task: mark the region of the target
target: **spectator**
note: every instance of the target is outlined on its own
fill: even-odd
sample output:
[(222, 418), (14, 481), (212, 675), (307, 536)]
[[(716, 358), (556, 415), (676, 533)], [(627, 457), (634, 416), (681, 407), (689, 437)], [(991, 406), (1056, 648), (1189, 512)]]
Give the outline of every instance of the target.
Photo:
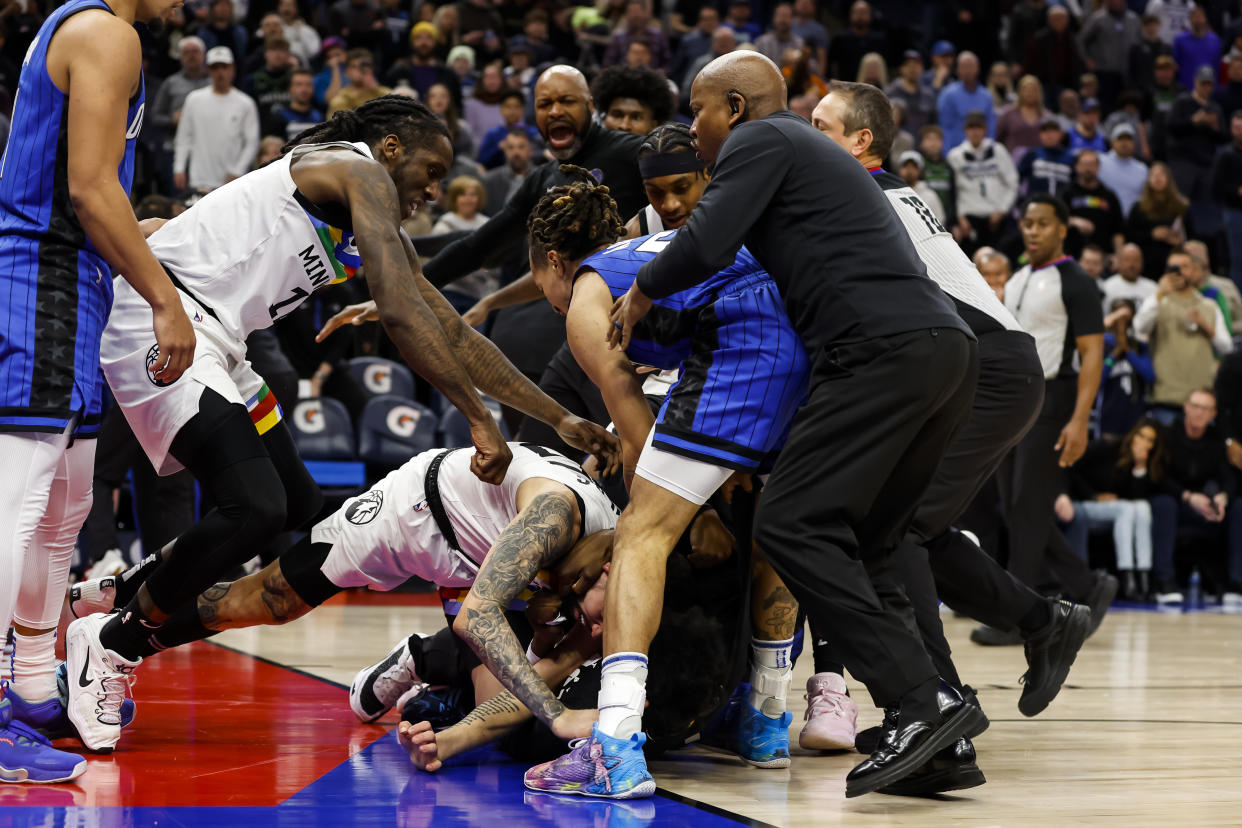
[[(1225, 439), (1213, 422), (1217, 413), (1215, 394), (1208, 385), (1188, 393), (1183, 408), (1183, 416), (1171, 425), (1168, 432), (1168, 492), (1153, 497), (1153, 574), (1158, 604), (1177, 604), (1183, 601), (1182, 588), (1191, 569), (1198, 566), (1205, 581), (1205, 589), (1238, 594), (1237, 584), (1228, 583), (1225, 548), (1227, 542), (1230, 562), (1240, 560), (1238, 520), (1232, 513), (1240, 506), (1235, 498), (1236, 480), (1228, 460)], [(1179, 547), (1187, 553), (1179, 562), (1177, 554)]]
[(1145, 276), (1156, 278), (1163, 274), (1168, 254), (1184, 242), (1186, 237), (1185, 219), (1189, 208), (1187, 200), (1181, 195), (1167, 165), (1157, 161), (1151, 167), (1139, 199), (1131, 210), (1127, 223), (1127, 238), (1142, 247)]
[(470, 127), (472, 134), (476, 136), (484, 135), (493, 127), (503, 125), (504, 119), (500, 112), (500, 98), (505, 90), (502, 71), (498, 62), (484, 66), (473, 94), (465, 100), (464, 113), (463, 117)]
[(1242, 51), (1234, 50), (1230, 51), (1227, 57), (1226, 83), (1222, 84), (1213, 92), (1213, 98), (1219, 105), (1226, 121), (1230, 119), (1235, 111), (1242, 109)]
[(298, 69), (290, 74), (289, 93), (290, 99), (287, 104), (273, 107), (269, 112), (264, 133), (281, 137), (286, 142), (292, 141), (297, 135), (324, 120), (324, 113), (313, 106), (313, 76), (308, 70)]
[(915, 150), (908, 150), (899, 154), (897, 167), (899, 175), (905, 182), (920, 198), (931, 211), (942, 226), (948, 226), (948, 218), (944, 206), (935, 190), (922, 178), (924, 160), (921, 154)]
[(1143, 98), (1142, 93), (1133, 89), (1127, 89), (1122, 92), (1117, 102), (1117, 108), (1103, 121), (1102, 132), (1111, 144), (1114, 131), (1123, 125), (1129, 127), (1134, 145), (1130, 151), (1131, 155), (1141, 159), (1149, 158), (1151, 154), (1150, 146), (1147, 140), (1147, 131), (1142, 117)]
[(922, 82), (937, 94), (953, 79), (953, 74), (956, 61), (956, 50), (953, 44), (946, 40), (939, 40), (933, 46), (931, 56), (931, 67), (923, 73)]
[(282, 137), (271, 135), (266, 135), (261, 138), (259, 143), (258, 154), (252, 166), (252, 169), (257, 169), (280, 157), (286, 141)]
[(453, 95), (455, 104), (460, 107), (462, 103), (457, 73), (440, 61), (436, 54), (438, 32), (432, 23), (419, 22), (410, 31), (411, 54), (393, 64), (385, 75), (385, 82), (394, 86), (404, 81), (417, 92), (420, 99), (425, 101), (431, 87), (437, 83), (445, 85)]
[[(537, 74), (536, 66), (537, 48), (523, 35), (516, 35), (509, 39), (508, 51), (509, 63), (503, 73), (507, 83), (512, 88), (519, 88), (530, 97)], [(475, 84), (471, 82), (471, 93)], [(463, 88), (463, 94), (467, 94)]]
[[(848, 79), (857, 77), (860, 64), (864, 55), (871, 52), (886, 53), (888, 45), (883, 33), (873, 28), (873, 17), (871, 5), (865, 0), (856, 0), (850, 5), (848, 24), (848, 28), (839, 33), (829, 44), (828, 53), (829, 72), (832, 77)], [(976, 61), (976, 77), (978, 74), (978, 66)]]
[(775, 63), (779, 64), (786, 49), (802, 50), (806, 42), (792, 30), (793, 10), (791, 3), (781, 2), (773, 8), (771, 27), (767, 33), (758, 38), (755, 42), (756, 49)]
[(276, 11), (281, 20), (284, 30), (284, 37), (290, 42), (290, 50), (299, 60), (304, 67), (309, 67), (311, 60), (320, 54), (321, 39), (317, 31), (301, 17), (298, 6), (298, 0), (278, 0)]
[(1224, 324), (1222, 332), (1218, 327), (1218, 354), (1223, 354), (1232, 350), (1233, 317), (1229, 299), (1226, 294), (1213, 283), (1209, 265), (1206, 255), (1206, 246), (1203, 242), (1191, 240), (1184, 243), (1183, 249), (1189, 260), (1183, 268), (1183, 273), (1188, 281), (1201, 295), (1215, 303), (1220, 310)]
[(1077, 231), (1081, 239), (1079, 246), (1090, 243), (1111, 254), (1119, 251), (1124, 242), (1124, 215), (1121, 211), (1118, 196), (1099, 180), (1100, 156), (1094, 149), (1084, 149), (1079, 152), (1075, 162), (1075, 178), (1068, 189), (1065, 198), (1070, 210), (1070, 226)]
[(1144, 13), (1140, 19), (1141, 32), (1139, 41), (1130, 47), (1127, 63), (1127, 80), (1130, 85), (1138, 86), (1147, 82), (1152, 77), (1156, 59), (1162, 56), (1171, 56), (1171, 45), (1160, 39), (1159, 35), (1161, 22), (1160, 18), (1153, 14)]
[(1040, 146), (1023, 154), (1017, 168), (1023, 192), (1027, 195), (1043, 192), (1062, 197), (1069, 188), (1074, 175), (1074, 154), (1066, 148), (1060, 120), (1049, 114), (1043, 118), (1039, 132)]
[(792, 32), (802, 39), (807, 46), (811, 48), (815, 62), (815, 70), (821, 74), (826, 71), (828, 66), (827, 55), (829, 36), (826, 27), (815, 18), (815, 0), (794, 0)]
[(1169, 118), (1169, 160), (1171, 171), (1180, 191), (1188, 198), (1193, 222), (1201, 232), (1206, 231), (1213, 223), (1210, 173), (1218, 145), (1224, 141), (1224, 122), (1220, 106), (1211, 99), (1215, 75), (1213, 68), (1202, 66), (1197, 73), (1193, 92), (1181, 95), (1175, 103)]
[(1094, 243), (1088, 243), (1082, 247), (1080, 255), (1076, 257), (1080, 266), (1098, 290), (1105, 270), (1106, 262), (1104, 251), (1100, 246)]
[(243, 86), (244, 91), (254, 99), (261, 113), (269, 113), (273, 108), (285, 105), (290, 101), (290, 86), (292, 71), (296, 64), (296, 60), (290, 52), (290, 44), (282, 37), (265, 38), (263, 46), (264, 66), (248, 78)]
[(217, 188), (247, 172), (257, 152), (259, 137), (259, 121), (257, 108), (253, 100), (232, 85), (235, 73), (233, 55), (227, 48), (217, 46), (207, 51), (206, 60), (211, 78), (211, 86), (193, 91), (186, 98), (175, 139), (174, 184), (177, 190), (205, 191)]
[(878, 88), (883, 89), (888, 83), (887, 65), (882, 55), (876, 52), (871, 52), (863, 56), (860, 62), (856, 82), (869, 84)]
[(1078, 86), (1078, 91), (1080, 99), (1084, 101), (1093, 98), (1099, 100), (1099, 82), (1097, 77), (1094, 73), (1086, 72), (1080, 76)]
[(990, 66), (986, 87), (992, 95), (994, 110), (998, 112), (1013, 104), (1016, 100), (1010, 67), (1007, 63), (997, 61)]
[(174, 148), (174, 137), (181, 115), (184, 102), (189, 93), (211, 83), (205, 61), (205, 49), (202, 39), (192, 36), (182, 38), (179, 44), (181, 70), (168, 78), (161, 84), (148, 111), (149, 124), (162, 132), (162, 158), (159, 165), (160, 175), (166, 181), (171, 169), (171, 161)]
[(750, 21), (751, 11), (750, 3), (746, 0), (730, 0), (726, 17), (722, 24), (734, 32), (739, 42), (752, 43), (762, 35), (762, 28), (757, 24)]
[(1003, 144), (1019, 164), (1028, 150), (1041, 146), (1041, 134), (1045, 119), (1053, 117), (1051, 112), (1045, 109), (1042, 85), (1037, 77), (1028, 74), (1019, 81), (1016, 101), (1001, 111), (996, 123), (996, 140)]
[(968, 113), (977, 111), (983, 114), (986, 122), (986, 137), (995, 135), (995, 116), (991, 93), (979, 83), (979, 61), (972, 52), (966, 51), (958, 55), (957, 66), (958, 80), (947, 84), (938, 97), (938, 123), (944, 131), (945, 144), (954, 149), (965, 140), (964, 122)]
[(472, 47), (481, 61), (486, 62), (499, 56), (502, 46), (500, 36), (504, 30), (503, 20), (491, 0), (463, 0), (457, 4), (461, 37), (461, 42)]
[(1238, 320), (1242, 320), (1242, 293), (1230, 279), (1212, 274), (1211, 262), (1207, 244), (1200, 240), (1192, 240), (1185, 241), (1184, 248), (1193, 260), (1201, 264), (1202, 271), (1206, 276), (1205, 283), (1199, 285), (1203, 294), (1218, 301), (1218, 305), (1223, 300), (1222, 308), (1231, 331), (1237, 332)]
[(229, 49), (232, 56), (247, 54), (248, 36), (245, 28), (235, 22), (233, 0), (212, 0), (209, 10), (208, 24), (199, 29), (198, 35), (203, 41), (208, 50), (221, 46)]
[(1176, 36), (1186, 30), (1190, 24), (1190, 10), (1195, 5), (1193, 0), (1149, 0), (1145, 10), (1146, 14), (1157, 18), (1160, 22), (1159, 35), (1160, 39), (1167, 44), (1172, 45)]
[(1070, 30), (1070, 19), (1068, 11), (1062, 6), (1052, 5), (1047, 10), (1047, 26), (1041, 30), (1028, 42), (1022, 65), (1024, 71), (1035, 75), (1042, 81), (1047, 96), (1059, 95), (1063, 89), (1072, 89), (1086, 66), (1078, 43)]
[(907, 49), (904, 53), (897, 78), (887, 85), (884, 91), (891, 100), (903, 102), (907, 129), (916, 134), (926, 125), (934, 122), (937, 116), (935, 92), (922, 81), (923, 67), (923, 59), (919, 52)]
[(688, 112), (690, 92), (692, 87), (692, 82), (706, 65), (719, 56), (733, 52), (738, 46), (738, 39), (733, 30), (729, 27), (722, 25), (717, 27), (711, 36), (709, 51), (701, 56), (692, 63), (686, 74), (684, 82), (680, 86), (680, 105), (682, 110)]
[(459, 117), (448, 87), (443, 84), (435, 84), (427, 91), (426, 106), (444, 122), (449, 131), (455, 154), (454, 167), (463, 159), (473, 159), (476, 155), (474, 135), (468, 124)]
[(1102, 154), (1107, 149), (1103, 134), (1099, 131), (1100, 115), (1100, 102), (1094, 98), (1083, 99), (1077, 120), (1069, 131), (1069, 149), (1075, 153), (1084, 149), (1091, 149)]
[(1015, 3), (1014, 8), (1009, 17), (1009, 27), (1006, 54), (1007, 59), (1012, 63), (1017, 64), (1021, 63), (1027, 53), (1028, 44), (1035, 35), (1046, 26), (1048, 5), (1046, 0), (1025, 0), (1025, 2)]
[(258, 37), (251, 40), (250, 50), (241, 65), (239, 74), (243, 79), (247, 79), (266, 64), (266, 45), (270, 42), (278, 39), (288, 41), (285, 37), (283, 24), (277, 14), (271, 12), (263, 16), (258, 33)]
[(923, 127), (919, 132), (919, 144), (918, 149), (923, 158), (923, 179), (929, 188), (936, 192), (946, 213), (945, 228), (953, 228), (956, 234), (958, 228), (956, 176), (943, 150), (944, 144), (944, 133), (940, 126), (932, 123)]
[(965, 118), (966, 139), (949, 152), (948, 161), (954, 172), (957, 186), (957, 211), (959, 230), (963, 238), (970, 237), (970, 251), (982, 245), (996, 246), (1010, 228), (1012, 222), (1009, 216), (1018, 195), (1018, 176), (1007, 150), (987, 136), (987, 119), (983, 112), (972, 111)]
[(500, 148), (504, 155), (505, 163), (501, 166), (488, 171), (483, 180), (487, 204), (493, 205), (494, 211), (506, 204), (509, 198), (521, 185), (530, 171), (532, 155), (532, 141), (524, 128), (511, 129), (500, 143)]
[(1231, 144), (1217, 156), (1211, 177), (1213, 196), (1221, 206), (1223, 225), (1229, 253), (1230, 277), (1238, 285), (1242, 286), (1242, 111), (1238, 111), (1230, 120)]
[[(710, 52), (713, 35), (720, 23), (719, 11), (712, 5), (706, 4), (700, 8), (696, 27), (681, 37), (668, 76), (681, 87), (687, 86), (692, 79), (686, 75), (697, 59)], [(774, 59), (778, 64), (780, 59)]]
[(669, 67), (670, 57), (668, 43), (663, 31), (658, 25), (652, 24), (646, 0), (626, 0), (622, 25), (613, 33), (604, 56), (603, 65), (608, 67), (620, 64), (625, 60), (631, 42), (637, 39), (646, 43), (651, 49), (653, 66), (663, 70)]
[(1058, 97), (1058, 105), (1057, 118), (1061, 123), (1063, 132), (1067, 135), (1075, 128), (1080, 114), (1081, 102), (1077, 92), (1072, 89), (1063, 89)]
[(1169, 255), (1166, 274), (1159, 281), (1156, 293), (1144, 300), (1135, 316), (1134, 325), (1137, 337), (1151, 348), (1156, 379), (1153, 388), (1152, 403), (1174, 411), (1195, 388), (1210, 385), (1216, 371), (1215, 348), (1220, 347), (1223, 354), (1231, 348), (1227, 335), (1222, 341), (1218, 334), (1224, 334), (1224, 320), (1218, 305), (1199, 293), (1186, 275), (1191, 266), (1189, 256), (1182, 251)]
[[(445, 193), (444, 204), (447, 212), (437, 221), (432, 230), (433, 235), (475, 230), (487, 222), (487, 216), (484, 212), (487, 205), (484, 187), (480, 180), (467, 176), (458, 176), (451, 181)], [(493, 269), (481, 268), (444, 286), (441, 291), (459, 313), (466, 311), (480, 299), (499, 287), (498, 273)]]
[(345, 71), (346, 51), (344, 39), (337, 37), (327, 37), (322, 42), (323, 68), (314, 78), (314, 101), (317, 108), (326, 109), (327, 103), (349, 83)]
[(532, 144), (538, 143), (538, 129), (523, 122), (527, 100), (521, 90), (507, 89), (501, 95), (500, 109), (504, 122), (485, 133), (479, 145), (478, 161), (486, 169), (492, 169), (500, 166), (504, 163), (505, 157), (500, 145), (510, 132), (516, 130), (525, 131)]
[(364, 48), (370, 50), (381, 46), (382, 41), (386, 34), (378, 8), (378, 0), (337, 0), (326, 7), (329, 29), (343, 37), (351, 49)]
[(811, 70), (810, 54), (807, 49), (795, 51), (791, 50), (786, 52), (781, 68), (782, 75), (785, 79), (789, 96), (793, 97), (799, 95), (814, 94), (819, 101), (827, 94), (827, 85), (824, 80)]
[(973, 260), (981, 275), (1000, 301), (1004, 302), (1005, 286), (1011, 275), (1011, 267), (1007, 257), (992, 247), (982, 247), (976, 252)]
[(895, 132), (889, 154), (885, 160), (885, 167), (892, 167), (894, 162), (905, 152), (915, 150), (915, 138), (905, 127), (905, 115), (904, 104), (899, 101), (890, 101)]
[(1106, 313), (1110, 312), (1117, 301), (1123, 300), (1133, 303), (1135, 312), (1148, 297), (1153, 295), (1157, 289), (1156, 282), (1143, 276), (1143, 258), (1141, 248), (1133, 243), (1125, 243), (1115, 258), (1116, 272), (1101, 284), (1103, 295), (1103, 308)]
[(1140, 196), (1148, 174), (1148, 169), (1146, 164), (1134, 157), (1135, 142), (1133, 126), (1123, 122), (1114, 127), (1111, 135), (1112, 149), (1100, 157), (1099, 179), (1115, 193), (1123, 216), (1127, 216)]
[(1105, 0), (1104, 5), (1087, 16), (1079, 35), (1079, 41), (1086, 67), (1098, 77), (1100, 85), (1099, 97), (1110, 102), (1115, 101), (1122, 87), (1128, 67), (1131, 48), (1139, 44), (1142, 39), (1142, 30), (1139, 18), (1135, 13), (1127, 8), (1126, 0)]
[(808, 121), (812, 120), (813, 111), (821, 99), (820, 96), (810, 93), (806, 93), (801, 95), (793, 96), (789, 99), (789, 109), (796, 114)]
[[(445, 63), (451, 72), (461, 95), (466, 96), (472, 94), (477, 81), (475, 52), (470, 46), (459, 44), (450, 49)], [(452, 90), (452, 84), (447, 84), (448, 88)]]
[(597, 76), (591, 87), (597, 113), (601, 113), (604, 125), (610, 129), (617, 129), (644, 136), (658, 125), (665, 122), (671, 117), (673, 102), (668, 82), (655, 70), (626, 66), (617, 66), (606, 69)]
[[(447, 3), (436, 8), (430, 21), (436, 32), (436, 54), (448, 64), (448, 53), (457, 46), (464, 45), (461, 40), (460, 15), (457, 6), (451, 3)], [(402, 36), (396, 39), (394, 43), (403, 43), (412, 29), (407, 19), (402, 31)], [(395, 0), (382, 0), (387, 4)]]
[(1199, 81), (1199, 70), (1205, 66), (1211, 68), (1214, 74), (1219, 62), (1222, 51), (1219, 37), (1210, 29), (1206, 12), (1201, 6), (1192, 5), (1189, 14), (1189, 29), (1181, 32), (1175, 36), (1172, 42), (1172, 55), (1179, 67), (1179, 79), (1184, 86), (1189, 87), (1195, 86)]
[(1171, 56), (1161, 56), (1156, 59), (1152, 79), (1148, 87), (1148, 110), (1151, 114), (1151, 151), (1154, 158), (1166, 158), (1168, 150), (1168, 123), (1175, 102), (1186, 90), (1177, 79), (1177, 65)]
[(1128, 299), (1117, 299), (1112, 302), (1105, 317), (1105, 357), (1096, 417), (1099, 436), (1114, 438), (1126, 433), (1144, 416), (1148, 405), (1150, 392), (1155, 379), (1153, 363), (1147, 346), (1133, 335), (1133, 321), (1137, 307)]
[(330, 101), (326, 117), (331, 118), (334, 113), (341, 110), (353, 110), (363, 103), (393, 92), (389, 87), (380, 85), (376, 79), (374, 59), (371, 52), (366, 49), (353, 49), (348, 52), (346, 58), (346, 73), (349, 83)]
[[(523, 19), (523, 26), (522, 33), (533, 52), (532, 59), (532, 64), (536, 66), (553, 61), (558, 58), (558, 48), (550, 42), (549, 37), (548, 14), (543, 9), (535, 8), (527, 13)], [(562, 41), (561, 52), (568, 53), (573, 44), (569, 42)], [(558, 32), (563, 33), (565, 41), (570, 39), (571, 35), (558, 28)]]

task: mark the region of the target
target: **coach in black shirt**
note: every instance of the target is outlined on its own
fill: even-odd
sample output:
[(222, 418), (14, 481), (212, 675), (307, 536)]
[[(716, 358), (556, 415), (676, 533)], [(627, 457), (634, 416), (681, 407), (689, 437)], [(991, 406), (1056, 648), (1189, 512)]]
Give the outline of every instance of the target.
[(976, 343), (949, 300), (931, 280), (882, 192), (851, 156), (785, 107), (785, 86), (774, 63), (752, 52), (735, 52), (712, 61), (696, 78), (690, 99), (699, 154), (715, 165), (712, 181), (691, 218), (664, 251), (640, 271), (635, 286), (613, 309), (623, 339), (655, 299), (691, 286), (732, 263), (743, 241), (779, 285), (789, 315), (814, 361), (809, 401), (799, 413), (765, 490), (757, 518), (756, 539), (794, 596), (835, 631), (845, 666), (867, 686), (877, 704), (899, 712), (897, 726), (887, 731), (875, 753), (847, 777), (847, 797), (877, 790), (910, 773), (919, 756), (950, 744), (966, 732), (978, 711), (945, 689), (917, 635), (911, 608), (890, 567), (889, 554), (902, 537), (952, 435), (964, 421), (972, 399), (978, 367)]

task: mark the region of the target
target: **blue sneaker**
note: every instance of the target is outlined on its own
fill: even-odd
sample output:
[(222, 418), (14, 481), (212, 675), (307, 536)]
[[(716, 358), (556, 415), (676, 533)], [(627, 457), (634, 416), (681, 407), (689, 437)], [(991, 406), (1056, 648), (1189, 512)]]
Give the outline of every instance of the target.
[[(81, 738), (69, 720), (67, 712), (68, 694), (67, 668), (65, 662), (60, 662), (56, 674), (58, 694), (57, 698), (37, 705), (27, 705), (9, 687), (8, 696), (14, 699), (14, 718), (32, 726), (52, 740), (66, 737)], [(136, 703), (131, 699), (127, 698), (122, 701), (120, 709), (121, 728), (127, 727), (133, 720), (136, 710)]]
[(532, 790), (550, 793), (578, 795), (611, 799), (628, 799), (648, 797), (655, 793), (656, 785), (647, 768), (642, 748), (646, 740), (645, 734), (637, 733), (626, 739), (614, 738), (601, 733), (595, 724), (590, 738), (572, 741), (570, 753), (556, 760), (538, 765), (528, 770), (524, 776), (525, 786)]
[(788, 768), (791, 762), (789, 751), (789, 730), (793, 715), (786, 711), (779, 719), (772, 719), (756, 709), (748, 702), (741, 703), (735, 731), (737, 753), (745, 761), (759, 768)]
[(13, 719), (13, 705), (7, 696), (0, 700), (0, 782), (23, 783), (40, 783), (65, 782), (81, 776), (86, 770), (87, 764), (85, 758), (53, 749), (48, 739), (27, 725)]
[(462, 720), (470, 711), (463, 702), (463, 689), (457, 686), (433, 688), (429, 685), (425, 685), (402, 706), (401, 719), (411, 723), (426, 721), (437, 731), (453, 725)]

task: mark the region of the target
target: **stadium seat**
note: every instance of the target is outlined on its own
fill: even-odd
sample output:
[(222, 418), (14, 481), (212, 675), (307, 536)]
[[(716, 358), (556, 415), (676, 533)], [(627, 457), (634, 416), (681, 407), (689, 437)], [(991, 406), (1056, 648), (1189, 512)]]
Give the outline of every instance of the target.
[[(449, 404), (440, 417), (440, 445), (449, 448), (463, 447), (472, 445), (469, 424), (464, 415), (454, 407)], [(501, 407), (498, 402), (488, 397), (482, 396), (483, 401), (493, 415), (502, 435), (506, 440), (510, 440), (511, 436), (504, 421)]]
[(408, 399), (415, 399), (415, 382), (414, 375), (407, 366), (390, 360), (376, 357), (357, 357), (348, 362), (348, 372), (362, 385), (369, 397), (392, 395)]
[(355, 488), (365, 483), (365, 466), (358, 461), (352, 424), (348, 412), (342, 403), (334, 399), (321, 397), (299, 400), (288, 420), (300, 456), (317, 483), (326, 488)]
[(438, 418), (429, 408), (405, 398), (394, 395), (381, 395), (369, 401), (363, 411), (357, 430), (359, 456), (367, 465), (391, 469), (396, 468), (416, 454), (436, 447)]

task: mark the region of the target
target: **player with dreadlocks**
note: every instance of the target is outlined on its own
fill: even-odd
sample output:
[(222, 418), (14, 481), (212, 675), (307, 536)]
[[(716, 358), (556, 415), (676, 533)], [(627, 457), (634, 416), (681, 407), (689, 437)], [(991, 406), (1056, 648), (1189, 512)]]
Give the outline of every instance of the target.
[(399, 222), (438, 194), (438, 184), (453, 160), (447, 129), (425, 106), (401, 96), (384, 96), (301, 133), (280, 160), (223, 186), (149, 236), (150, 247), (171, 277), (199, 338), (193, 364), (179, 380), (168, 383), (150, 370), (158, 358), (148, 305), (121, 282), (101, 346), (101, 362), (112, 391), (152, 463), (162, 475), (188, 467), (216, 507), (164, 550), (116, 580), (90, 583), (78, 592), (101, 591), (100, 604), (124, 606), (112, 619), (98, 613), (75, 621), (68, 630), (69, 716), (88, 748), (110, 750), (119, 738), (119, 707), (134, 670), (147, 646), (160, 647), (160, 625), (278, 533), (296, 528), (318, 513), (322, 497), (297, 454), (274, 397), (246, 360), (244, 340), (251, 331), (268, 327), (322, 287), (347, 280), (363, 268), (383, 326), (410, 365), (439, 389), (470, 421), (475, 451), (469, 467), (484, 482), (500, 483), (512, 456), (476, 389), (556, 426), (564, 440), (592, 453), (611, 454), (611, 438), (598, 427), (572, 416), (525, 379), (488, 341), (471, 330), (422, 276), (419, 261)]

